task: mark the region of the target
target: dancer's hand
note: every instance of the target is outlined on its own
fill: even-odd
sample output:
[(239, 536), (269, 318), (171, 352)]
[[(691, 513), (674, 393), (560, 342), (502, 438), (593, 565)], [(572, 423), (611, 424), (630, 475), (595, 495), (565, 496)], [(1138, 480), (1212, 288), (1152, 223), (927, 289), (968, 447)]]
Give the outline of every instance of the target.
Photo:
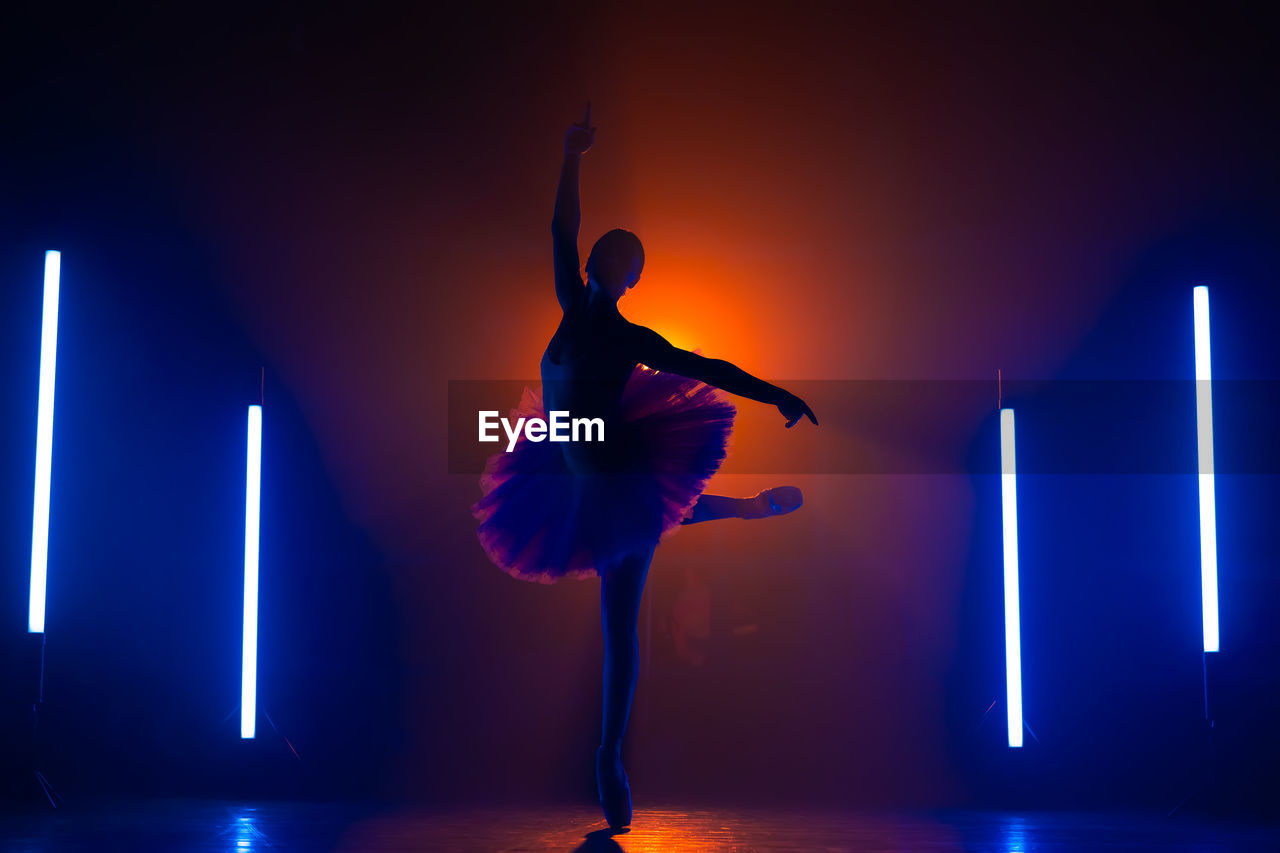
[(567, 155), (580, 155), (586, 152), (593, 144), (595, 128), (590, 125), (590, 103), (588, 101), (584, 120), (573, 125), (566, 134), (565, 143), (565, 151)]
[(799, 397), (786, 391), (786, 397), (778, 405), (778, 409), (787, 420), (786, 427), (791, 428), (803, 417), (807, 416), (814, 425), (818, 425), (818, 420), (809, 406)]

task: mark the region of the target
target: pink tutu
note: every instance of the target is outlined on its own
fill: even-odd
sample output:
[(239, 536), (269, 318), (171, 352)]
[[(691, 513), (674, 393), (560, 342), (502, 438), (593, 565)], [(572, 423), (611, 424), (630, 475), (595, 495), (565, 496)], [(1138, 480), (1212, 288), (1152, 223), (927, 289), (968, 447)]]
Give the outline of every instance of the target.
[[(607, 424), (609, 445), (626, 453), (625, 462), (606, 473), (579, 474), (571, 472), (560, 443), (527, 441), (522, 435), (511, 452), (497, 452), (489, 458), (480, 481), (483, 497), (473, 506), (480, 542), (493, 562), (516, 578), (550, 584), (563, 576), (586, 577), (617, 563), (623, 557), (652, 547), (680, 525), (727, 454), (736, 408), (720, 391), (695, 380), (638, 366), (625, 385), (617, 421)], [(526, 387), (520, 405), (510, 416), (547, 418), (540, 394)]]

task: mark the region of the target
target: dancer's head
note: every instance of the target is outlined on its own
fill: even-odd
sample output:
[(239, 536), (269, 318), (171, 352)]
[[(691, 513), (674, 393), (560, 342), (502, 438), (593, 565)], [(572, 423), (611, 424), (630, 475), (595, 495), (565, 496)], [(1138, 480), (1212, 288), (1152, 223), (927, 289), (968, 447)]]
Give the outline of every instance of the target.
[(613, 229), (598, 239), (593, 247), (586, 264), (587, 279), (595, 283), (615, 300), (621, 297), (630, 287), (634, 286), (640, 276), (644, 262), (644, 251), (641, 243), (634, 233), (623, 229)]

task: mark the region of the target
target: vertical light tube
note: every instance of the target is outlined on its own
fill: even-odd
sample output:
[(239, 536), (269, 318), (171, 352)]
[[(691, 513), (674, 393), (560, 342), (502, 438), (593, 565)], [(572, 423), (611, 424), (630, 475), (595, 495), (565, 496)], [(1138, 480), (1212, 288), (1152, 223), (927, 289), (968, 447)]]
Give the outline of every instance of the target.
[(1216, 506), (1213, 455), (1212, 397), (1209, 306), (1208, 287), (1202, 285), (1193, 287), (1195, 361), (1199, 507), (1201, 560), (1203, 648), (1206, 653), (1219, 651), (1219, 629), (1216, 530)]
[(29, 609), (29, 633), (43, 633), (45, 629), (47, 566), (51, 482), (52, 442), (57, 341), (57, 326), (60, 280), (60, 252), (51, 250), (45, 253), (43, 307), (38, 403), (35, 477)]
[(248, 420), (244, 576), (241, 719), (241, 739), (253, 739), (256, 732), (256, 684), (258, 625), (260, 487), (261, 469), (262, 408), (257, 404), (248, 408)]
[(1020, 634), (1019, 583), (1014, 414), (1011, 408), (1000, 410), (1002, 504), (1003, 518), (1004, 601), (1008, 745), (1015, 748), (1023, 746), (1023, 724)]

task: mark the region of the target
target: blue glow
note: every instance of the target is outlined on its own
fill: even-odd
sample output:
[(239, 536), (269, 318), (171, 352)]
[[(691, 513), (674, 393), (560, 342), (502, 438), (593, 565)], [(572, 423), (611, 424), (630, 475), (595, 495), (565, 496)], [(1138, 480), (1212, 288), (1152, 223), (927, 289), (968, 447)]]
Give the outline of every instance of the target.
[(57, 341), (57, 326), (60, 280), (60, 251), (47, 251), (45, 255), (43, 310), (38, 401), (36, 457), (29, 609), (29, 633), (41, 633), (45, 631), (46, 592), (51, 479), (52, 441)]
[(1197, 433), (1199, 506), (1201, 558), (1203, 648), (1205, 652), (1219, 652), (1219, 631), (1216, 526), (1216, 506), (1214, 478), (1209, 304), (1208, 287), (1201, 285), (1193, 288)]
[(261, 406), (253, 405), (248, 408), (248, 449), (247, 453), (243, 634), (242, 657), (241, 732), (242, 739), (254, 739), (256, 730), (256, 679), (258, 624), (259, 548), (262, 412)]
[(1023, 747), (1023, 721), (1021, 671), (1019, 587), (1014, 411), (1006, 407), (1000, 411), (1003, 530), (1004, 597), (1008, 743), (1010, 747)]
[(256, 822), (255, 808), (247, 808), (234, 813), (234, 821), (225, 829), (223, 834), (229, 836), (233, 843), (232, 851), (249, 851), (269, 846)]
[(1020, 817), (1013, 816), (1005, 819), (1004, 825), (1000, 827), (1002, 836), (1001, 840), (1003, 848), (1007, 853), (1024, 853), (1031, 845), (1031, 839), (1024, 820)]

